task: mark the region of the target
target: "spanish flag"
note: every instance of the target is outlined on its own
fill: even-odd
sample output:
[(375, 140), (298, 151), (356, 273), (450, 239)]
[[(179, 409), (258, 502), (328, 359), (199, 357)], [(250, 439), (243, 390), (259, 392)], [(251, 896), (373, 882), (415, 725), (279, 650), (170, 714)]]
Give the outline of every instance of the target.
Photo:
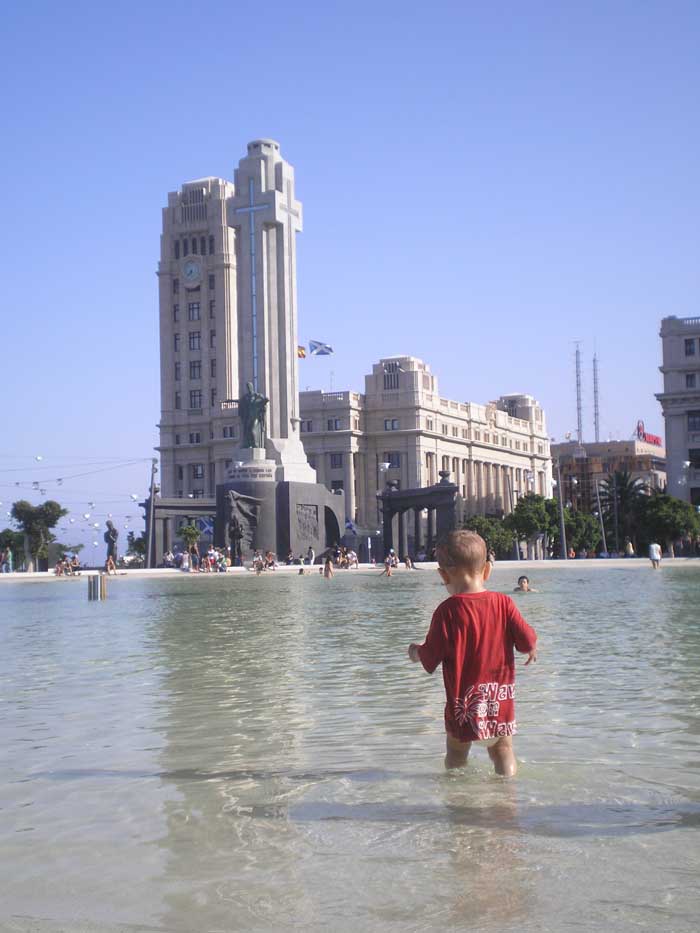
[(302, 359), (306, 358), (306, 350), (304, 346), (298, 345), (297, 350), (297, 354), (298, 358)]

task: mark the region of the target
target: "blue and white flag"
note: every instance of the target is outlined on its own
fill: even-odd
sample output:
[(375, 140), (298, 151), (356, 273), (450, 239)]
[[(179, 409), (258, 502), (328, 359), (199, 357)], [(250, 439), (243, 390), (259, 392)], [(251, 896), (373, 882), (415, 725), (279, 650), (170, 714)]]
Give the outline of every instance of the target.
[(194, 524), (204, 536), (213, 536), (214, 530), (214, 523), (213, 518), (197, 518)]
[(309, 340), (309, 347), (310, 355), (330, 355), (334, 353), (333, 349), (330, 345), (314, 340)]

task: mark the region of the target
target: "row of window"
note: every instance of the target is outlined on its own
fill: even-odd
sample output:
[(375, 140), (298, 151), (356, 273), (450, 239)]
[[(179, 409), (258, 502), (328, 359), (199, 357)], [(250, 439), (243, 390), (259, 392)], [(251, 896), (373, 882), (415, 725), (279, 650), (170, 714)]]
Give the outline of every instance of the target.
[[(528, 441), (524, 441), (510, 439), (505, 435), (498, 436), (497, 433), (483, 432), (483, 442), (496, 445), (500, 445), (512, 449), (529, 452), (531, 446)], [(454, 425), (451, 428), (451, 436), (455, 438), (461, 438), (469, 441), (470, 433), (467, 428), (460, 428)], [(434, 419), (426, 418), (426, 431), (434, 431)], [(443, 436), (450, 436), (450, 426), (446, 424), (442, 424), (441, 429)], [(481, 430), (474, 429), (474, 441), (482, 442), (482, 434)], [(544, 447), (543, 443), (537, 443), (537, 454), (544, 455)], [(385, 430), (388, 430), (387, 421), (385, 421)], [(534, 443), (531, 448), (534, 450)]]
[(173, 247), (174, 258), (179, 259), (181, 255), (185, 257), (191, 253), (195, 255), (197, 254), (206, 255), (208, 245), (208, 251), (209, 255), (213, 255), (215, 251), (215, 239), (212, 234), (208, 238), (204, 236), (179, 239), (174, 240)]
[[(391, 451), (383, 453), (383, 462), (388, 464), (388, 468), (395, 469), (400, 468), (401, 462), (401, 457), (400, 452)], [(343, 469), (345, 453), (329, 453), (329, 464), (331, 469)]]
[[(204, 464), (200, 463), (190, 464), (191, 478), (196, 480), (200, 479), (204, 479), (205, 473), (205, 469)], [(180, 465), (176, 467), (177, 473), (177, 480), (184, 480), (184, 467)]]
[[(236, 430), (234, 425), (225, 425), (222, 429), (222, 438), (236, 438)], [(195, 432), (189, 432), (189, 444), (201, 444), (201, 432), (197, 431)], [(175, 445), (181, 445), (181, 434), (175, 434)], [(214, 440), (214, 435), (212, 431), (210, 431), (210, 440)], [(230, 461), (226, 462), (230, 465)]]
[[(187, 321), (197, 321), (201, 319), (201, 304), (198, 300), (197, 302), (188, 302), (187, 307)], [(173, 322), (178, 322), (180, 319), (180, 306), (177, 302), (172, 305), (173, 317)], [(209, 315), (210, 319), (214, 319), (216, 315), (215, 299), (209, 302)]]
[[(345, 430), (342, 423), (342, 419), (338, 418), (331, 418), (326, 420), (326, 431), (336, 431)], [(313, 421), (308, 419), (300, 421), (300, 429), (301, 433), (312, 433), (314, 429), (313, 426)], [(352, 418), (353, 430), (359, 431), (360, 427), (359, 418)]]
[[(189, 391), (189, 409), (202, 409), (203, 405), (203, 392), (197, 389)], [(175, 391), (174, 406), (175, 410), (182, 410), (182, 393), (179, 391)], [(217, 397), (216, 388), (210, 389), (210, 407), (216, 407), (217, 401)]]
[[(193, 360), (189, 362), (189, 376), (190, 380), (198, 380), (202, 378), (202, 360)], [(181, 381), (182, 364), (177, 360), (174, 365), (174, 377), (175, 381)], [(216, 378), (216, 367), (217, 363), (216, 359), (209, 360), (209, 375), (212, 379)]]
[[(188, 346), (189, 350), (201, 350), (201, 331), (192, 331), (188, 333)], [(173, 338), (174, 352), (179, 352), (181, 348), (181, 337), (179, 333), (174, 333)], [(209, 330), (209, 349), (216, 349), (216, 330)]]
[[(490, 443), (518, 450), (529, 451), (530, 447), (529, 442), (510, 439), (505, 435), (498, 436), (485, 431), (483, 437), (485, 443)], [(468, 440), (470, 436), (468, 429), (452, 425), (451, 431), (452, 437)], [(384, 421), (384, 431), (390, 431), (400, 430), (400, 419), (387, 417)], [(342, 430), (340, 418), (327, 419), (326, 431), (335, 431)], [(313, 429), (313, 420), (301, 420), (301, 433), (311, 433)], [(434, 419), (426, 418), (426, 430), (434, 431)], [(450, 425), (442, 424), (442, 436), (450, 436)], [(477, 441), (481, 441), (481, 431), (475, 429), (473, 438)], [(537, 451), (541, 456), (544, 452), (544, 446), (541, 442), (537, 444)], [(359, 430), (359, 420), (355, 418), (355, 430)]]

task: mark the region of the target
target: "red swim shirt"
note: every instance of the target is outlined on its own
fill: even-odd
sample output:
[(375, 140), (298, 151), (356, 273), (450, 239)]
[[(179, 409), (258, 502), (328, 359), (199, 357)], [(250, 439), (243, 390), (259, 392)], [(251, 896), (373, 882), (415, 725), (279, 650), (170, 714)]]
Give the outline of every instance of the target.
[(516, 734), (517, 729), (514, 702), (515, 680), (514, 648), (523, 653), (533, 650), (537, 640), (536, 632), (523, 618), (512, 599), (505, 594), (487, 591), (454, 595), (442, 602), (435, 611), (425, 641), (418, 649), (421, 664), (431, 674), (441, 662), (446, 693), (445, 724), (447, 732), (459, 741), (470, 741)]

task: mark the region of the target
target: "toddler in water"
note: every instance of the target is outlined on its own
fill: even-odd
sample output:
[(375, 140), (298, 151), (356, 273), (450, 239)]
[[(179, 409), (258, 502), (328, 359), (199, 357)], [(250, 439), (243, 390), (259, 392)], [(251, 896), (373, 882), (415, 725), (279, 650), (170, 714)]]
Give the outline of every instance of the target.
[(514, 692), (515, 679), (514, 648), (528, 656), (526, 664), (537, 660), (537, 634), (525, 621), (509, 596), (486, 590), (485, 585), (493, 569), (487, 558), (486, 546), (481, 536), (469, 531), (451, 531), (437, 546), (438, 572), (450, 595), (435, 611), (424, 644), (410, 644), (408, 651), (411, 662), (420, 661), (427, 672), (432, 673), (441, 662), (446, 693), (445, 719), (447, 752), (444, 766), (451, 768), (465, 766), (472, 742), (484, 742), (498, 775), (514, 776), (517, 766), (512, 746), (512, 737), (516, 731)]

